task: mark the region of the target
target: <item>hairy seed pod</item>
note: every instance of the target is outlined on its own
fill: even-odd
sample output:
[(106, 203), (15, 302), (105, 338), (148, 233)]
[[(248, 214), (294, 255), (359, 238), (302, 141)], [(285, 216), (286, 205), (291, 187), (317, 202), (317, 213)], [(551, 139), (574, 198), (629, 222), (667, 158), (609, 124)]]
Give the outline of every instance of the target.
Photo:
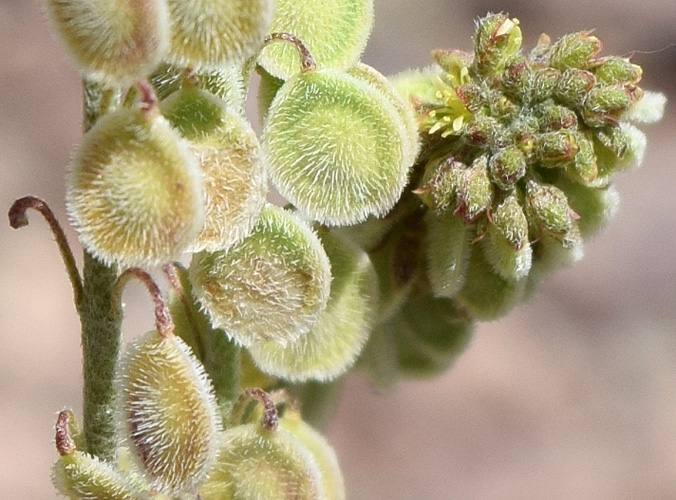
[(510, 195), (492, 210), (491, 219), (487, 228), (487, 235), (481, 241), (485, 256), (495, 272), (507, 280), (519, 280), (525, 277), (531, 268), (532, 258), (532, 251), (528, 238), (528, 221), (524, 212), (515, 195)]
[(463, 286), (466, 276), (470, 255), (473, 250), (472, 240), (474, 239), (476, 231), (474, 227), (468, 225), (459, 217), (451, 213), (439, 215), (430, 212), (425, 216), (426, 234), (426, 242), (425, 247), (427, 263), (427, 277), (435, 296), (453, 298)]
[(127, 86), (146, 77), (168, 50), (169, 41), (168, 15), (166, 2), (159, 0), (47, 0), (46, 5), (49, 16), (55, 31), (86, 76), (94, 80), (118, 86)]
[(194, 256), (190, 268), (190, 277), (196, 296), (211, 318), (214, 325), (223, 329), (238, 344), (248, 346), (257, 340), (269, 339), (282, 344), (297, 339), (309, 330), (326, 307), (331, 281), (330, 263), (316, 235), (304, 222), (278, 207), (268, 206), (263, 211), (252, 232), (243, 240), (226, 250), (213, 253), (202, 252)]
[(413, 101), (426, 102), (433, 102), (438, 99), (437, 95), (438, 89), (434, 84), (432, 79), (433, 75), (439, 75), (439, 68), (434, 65), (418, 69), (409, 69), (388, 78), (398, 91), (406, 100), (409, 104)]
[(368, 256), (362, 251), (324, 230), (320, 237), (329, 259), (333, 278), (326, 308), (317, 321), (304, 336), (283, 347), (271, 340), (254, 342), (248, 349), (255, 363), (263, 372), (295, 382), (310, 380), (328, 381), (337, 377), (351, 367), (366, 341), (375, 315), (377, 288), (377, 277)]
[(632, 104), (629, 109), (625, 111), (621, 117), (622, 120), (634, 121), (646, 123), (653, 123), (660, 120), (663, 116), (666, 103), (666, 97), (664, 94), (657, 92), (645, 91), (642, 98)]
[(89, 500), (93, 499), (118, 500), (141, 500), (146, 498), (130, 484), (128, 478), (124, 477), (110, 465), (101, 461), (97, 458), (77, 450), (60, 457), (52, 468), (52, 481), (58, 493), (71, 500)]
[(405, 376), (418, 377), (432, 377), (445, 372), (468, 345), (473, 334), (474, 324), (466, 315), (462, 314), (453, 301), (446, 298), (437, 298), (426, 296), (410, 297), (396, 317), (387, 323), (397, 348), (397, 360), (400, 372)]
[[(359, 59), (365, 47), (373, 25), (373, 0), (305, 0), (301, 2), (294, 0), (276, 0), (271, 32), (290, 33), (302, 40), (312, 54), (319, 68), (328, 68), (347, 69)], [(299, 72), (298, 54), (295, 48), (289, 44), (274, 43), (267, 46), (261, 51), (258, 62), (270, 74), (278, 78), (286, 79)]]
[(120, 362), (116, 383), (119, 431), (139, 468), (152, 488), (169, 493), (192, 490), (204, 479), (215, 461), (218, 448), (217, 438), (220, 431), (220, 417), (210, 383), (201, 364), (196, 360), (183, 341), (175, 335), (162, 336), (155, 330), (142, 336), (129, 345)]
[(584, 247), (583, 241), (576, 224), (574, 225), (563, 240), (560, 239), (550, 234), (543, 234), (536, 244), (534, 244), (533, 272), (535, 277), (549, 274), (554, 271), (572, 264), (578, 261), (583, 257)]
[(561, 179), (556, 184), (564, 192), (570, 207), (579, 217), (577, 223), (582, 237), (587, 238), (596, 234), (603, 229), (616, 214), (619, 206), (619, 194), (613, 186), (608, 186), (604, 188), (597, 188), (587, 187), (575, 182)]
[(346, 225), (358, 223), (370, 215), (382, 215), (390, 210), (399, 197), (406, 183), (410, 166), (406, 161), (407, 144), (404, 139), (407, 135), (401, 119), (393, 105), (370, 85), (342, 72), (333, 69), (300, 74), (287, 81), (279, 91), (270, 108), (263, 136), (263, 146), (268, 156), (271, 178), (281, 194), (305, 214), (323, 224), (332, 225)]
[(302, 420), (299, 413), (295, 412), (287, 411), (284, 415), (279, 424), (280, 428), (288, 432), (298, 439), (308, 450), (312, 455), (321, 473), (321, 481), (325, 495), (326, 500), (346, 500), (346, 495), (343, 477), (339, 466), (338, 459), (333, 449), (322, 435), (311, 426)]
[(154, 88), (158, 99), (163, 100), (182, 87), (186, 81), (194, 81), (198, 87), (223, 100), (230, 109), (239, 110), (243, 108), (246, 97), (246, 92), (240, 67), (236, 65), (227, 65), (217, 68), (194, 73), (189, 72), (185, 69), (165, 63), (161, 63), (148, 78)]
[(527, 280), (507, 280), (493, 271), (492, 267), (486, 259), (483, 251), (473, 251), (471, 255), (464, 286), (456, 297), (459, 303), (467, 309), (472, 316), (480, 320), (492, 320), (500, 318), (506, 314), (513, 308), (522, 302)]
[(204, 223), (204, 204), (201, 172), (186, 143), (156, 110), (122, 109), (101, 118), (85, 136), (72, 161), (67, 181), (66, 206), (72, 223), (79, 232), (80, 240), (86, 249), (106, 263), (116, 262), (126, 267), (159, 265), (176, 259), (188, 246)]
[(408, 165), (413, 165), (418, 154), (419, 150), (418, 126), (412, 106), (402, 97), (392, 83), (384, 76), (372, 67), (360, 62), (349, 68), (348, 73), (360, 80), (370, 84), (393, 104), (399, 115), (406, 131), (405, 142), (408, 146), (405, 151), (404, 158), (404, 163)]
[(167, 60), (174, 65), (198, 69), (215, 68), (230, 63), (240, 63), (252, 56), (261, 46), (272, 20), (273, 2), (268, 0), (168, 0), (171, 24), (171, 43)]
[(223, 101), (198, 88), (187, 86), (166, 99), (160, 106), (164, 115), (189, 143), (202, 171), (205, 201), (205, 223), (189, 249), (193, 252), (204, 250), (213, 251), (225, 249), (245, 237), (252, 229), (265, 203), (265, 197), (268, 190), (264, 156), (256, 135), (248, 122), (237, 111), (228, 109)]
[(230, 428), (221, 435), (221, 445), (217, 462), (210, 472), (209, 477), (198, 489), (201, 500), (325, 500), (326, 496), (323, 490), (322, 475), (318, 465), (311, 452), (294, 436), (282, 428), (278, 428), (274, 431), (266, 430), (258, 423), (251, 423)]

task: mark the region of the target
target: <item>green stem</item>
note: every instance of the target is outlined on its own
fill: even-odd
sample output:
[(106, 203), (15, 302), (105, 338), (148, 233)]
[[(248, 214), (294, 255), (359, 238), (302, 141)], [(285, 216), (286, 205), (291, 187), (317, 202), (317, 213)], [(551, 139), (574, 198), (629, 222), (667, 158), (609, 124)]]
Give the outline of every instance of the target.
[(117, 269), (106, 265), (85, 251), (84, 256), (84, 295), (80, 310), (80, 316), (82, 332), (83, 372), (84, 379), (83, 400), (83, 428), (88, 452), (102, 459), (109, 460), (114, 458), (115, 447), (114, 402), (115, 396), (113, 384), (115, 376), (115, 370), (121, 344), (121, 326), (123, 315), (121, 307), (116, 303), (113, 290), (118, 274)]
[[(123, 315), (119, 304), (115, 302), (113, 290), (118, 274), (117, 266), (107, 266), (85, 250), (83, 272), (83, 297), (79, 311), (81, 324), (81, 337), (83, 360), (83, 430), (88, 452), (108, 461), (113, 460), (116, 447), (114, 415), (114, 403), (115, 395), (114, 386), (115, 370), (121, 344), (121, 326)], [(119, 104), (120, 94), (119, 90), (107, 88), (91, 82), (83, 81), (83, 91), (84, 111), (83, 128), (85, 133), (93, 126), (100, 116), (113, 109)]]

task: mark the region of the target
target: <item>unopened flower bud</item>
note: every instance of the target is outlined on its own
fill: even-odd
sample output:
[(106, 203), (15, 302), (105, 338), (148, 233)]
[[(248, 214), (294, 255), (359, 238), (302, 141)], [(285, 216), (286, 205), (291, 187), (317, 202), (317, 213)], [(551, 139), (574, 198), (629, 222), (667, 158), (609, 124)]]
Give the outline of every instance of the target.
[(568, 204), (568, 200), (564, 192), (560, 189), (554, 186), (545, 184), (539, 184), (531, 180), (527, 185), (526, 198), (528, 202), (529, 214), (531, 215), (531, 219), (541, 231), (545, 231), (557, 236), (561, 237), (567, 233), (571, 228), (574, 214)]
[(573, 158), (577, 151), (577, 145), (573, 133), (565, 129), (557, 131), (540, 134), (535, 137), (535, 155), (544, 167), (555, 167), (567, 162)]
[(539, 106), (535, 110), (542, 132), (548, 132), (563, 129), (573, 129), (577, 127), (578, 121), (576, 113), (565, 106), (557, 105), (551, 101), (547, 101)]
[(487, 236), (480, 240), (487, 260), (491, 265), (496, 273), (508, 280), (519, 280), (527, 275), (531, 267), (532, 251), (528, 239), (528, 220), (515, 195), (510, 195), (505, 200), (498, 204), (492, 212), (487, 229)]
[(617, 85), (618, 86), (596, 86), (590, 90), (584, 102), (583, 117), (586, 124), (592, 127), (600, 127), (609, 124), (617, 124), (619, 116), (630, 107), (633, 101), (632, 94), (626, 87)]
[(470, 168), (464, 171), (458, 196), (458, 204), (456, 211), (465, 221), (470, 222), (474, 221), (479, 215), (487, 210), (491, 203), (494, 195), (493, 188), (489, 177), (486, 157), (482, 156), (474, 162)]
[(590, 66), (592, 60), (600, 51), (602, 47), (601, 41), (597, 37), (590, 35), (590, 32), (586, 31), (566, 35), (557, 40), (551, 47), (549, 55), (549, 65), (559, 70), (563, 71), (569, 68), (574, 68), (585, 69)]
[(593, 142), (586, 134), (576, 133), (574, 136), (577, 151), (574, 156), (573, 161), (569, 163), (567, 173), (575, 179), (579, 180), (583, 183), (590, 184), (596, 180), (598, 176), (598, 163)]
[(521, 49), (522, 37), (518, 20), (509, 18), (504, 14), (490, 14), (478, 20), (474, 41), (474, 62), (477, 72), (483, 75), (490, 75), (501, 69), (507, 59), (516, 54)]
[(609, 56), (597, 60), (591, 69), (596, 77), (597, 81), (605, 85), (626, 84), (636, 84), (641, 80), (642, 74), (642, 68), (630, 62), (628, 58), (613, 56)]
[(497, 118), (483, 114), (473, 114), (471, 119), (465, 126), (462, 131), (462, 138), (469, 144), (479, 146), (489, 143), (494, 142), (496, 137), (503, 133), (503, 127)]
[(439, 49), (431, 51), (432, 58), (439, 67), (457, 81), (462, 80), (460, 75), (464, 68), (468, 68), (472, 64), (473, 56), (472, 54), (462, 51), (453, 49)]
[(569, 68), (560, 75), (553, 91), (554, 98), (564, 105), (576, 109), (581, 108), (585, 101), (587, 94), (597, 81), (591, 72), (575, 68)]
[(489, 171), (493, 182), (502, 190), (509, 190), (525, 175), (527, 166), (523, 152), (517, 146), (509, 146), (509, 147), (501, 149), (489, 158)]
[(435, 213), (440, 214), (445, 213), (455, 206), (459, 190), (466, 166), (452, 157), (432, 162), (428, 165), (422, 187), (415, 191), (425, 204), (429, 206)]

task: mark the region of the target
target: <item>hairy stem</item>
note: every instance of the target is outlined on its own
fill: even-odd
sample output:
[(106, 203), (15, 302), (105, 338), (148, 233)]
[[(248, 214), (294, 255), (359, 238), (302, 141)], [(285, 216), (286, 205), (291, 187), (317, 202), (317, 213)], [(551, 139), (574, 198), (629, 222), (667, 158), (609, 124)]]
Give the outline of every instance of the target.
[[(84, 256), (83, 281), (83, 296), (80, 309), (82, 353), (83, 357), (83, 428), (87, 450), (92, 454), (104, 460), (113, 460), (116, 446), (114, 421), (113, 417), (114, 395), (113, 381), (121, 343), (122, 310), (114, 300), (113, 287), (118, 275), (117, 267), (106, 265), (85, 251)], [(104, 88), (99, 84), (83, 81), (84, 120), (83, 127), (85, 133), (93, 126), (99, 117), (115, 107), (119, 102), (119, 91)]]

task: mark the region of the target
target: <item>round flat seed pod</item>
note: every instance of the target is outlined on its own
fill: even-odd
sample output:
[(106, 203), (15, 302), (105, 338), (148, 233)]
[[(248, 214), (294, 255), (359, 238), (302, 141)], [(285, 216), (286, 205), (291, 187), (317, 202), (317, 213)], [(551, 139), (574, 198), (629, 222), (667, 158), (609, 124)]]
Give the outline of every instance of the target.
[(326, 500), (345, 500), (346, 495), (343, 477), (339, 465), (337, 457), (333, 449), (324, 437), (312, 427), (302, 420), (299, 415), (293, 414), (289, 412), (279, 421), (280, 428), (290, 433), (294, 436), (309, 450), (318, 466), (321, 473), (321, 480)]
[[(241, 69), (238, 65), (226, 65), (217, 68), (194, 73), (193, 77), (198, 87), (223, 100), (229, 108), (240, 110), (244, 105), (246, 94)], [(185, 76), (185, 69), (165, 63), (161, 63), (148, 78), (154, 88), (158, 99), (163, 100), (182, 87)]]
[(328, 258), (315, 233), (302, 221), (278, 207), (269, 206), (264, 208), (252, 232), (244, 239), (226, 250), (212, 253), (202, 252), (194, 256), (190, 268), (190, 277), (196, 297), (211, 317), (213, 325), (224, 330), (237, 344), (248, 346), (257, 340), (269, 339), (282, 344), (297, 339), (312, 327), (326, 307), (331, 283), (331, 273)]
[(326, 225), (346, 225), (358, 223), (370, 215), (382, 215), (388, 212), (399, 198), (407, 180), (410, 165), (406, 165), (406, 132), (396, 109), (387, 99), (368, 84), (340, 71), (324, 70), (300, 74), (288, 80), (278, 92), (269, 110), (263, 137), (263, 145), (268, 157), (271, 177), (281, 194), (306, 215)]
[(125, 267), (144, 267), (160, 265), (176, 259), (190, 244), (204, 222), (204, 204), (201, 172), (186, 143), (160, 114), (152, 110), (148, 112), (137, 109), (121, 109), (100, 119), (84, 138), (72, 161), (67, 181), (66, 205), (69, 216), (85, 248), (106, 263), (116, 262)]
[(188, 250), (195, 252), (203, 250), (214, 251), (227, 248), (250, 233), (265, 203), (268, 189), (264, 155), (256, 135), (248, 122), (237, 111), (228, 109), (223, 101), (196, 87), (186, 87), (167, 98), (160, 106), (164, 115), (181, 135), (189, 141), (190, 147), (202, 171), (205, 202), (205, 223)]
[[(305, 43), (320, 68), (329, 68), (346, 69), (356, 62), (361, 56), (373, 26), (373, 0), (276, 0), (274, 15), (270, 31), (293, 34)], [(286, 79), (298, 72), (299, 63), (297, 50), (290, 44), (275, 43), (265, 46), (259, 57), (258, 62), (267, 72), (276, 77)]]
[(412, 167), (419, 151), (419, 142), (417, 121), (414, 112), (413, 108), (404, 98), (387, 78), (375, 69), (363, 63), (359, 62), (348, 70), (348, 73), (358, 79), (368, 83), (385, 96), (388, 101), (392, 103), (399, 115), (406, 131), (405, 142), (407, 146), (405, 153), (405, 163)]
[(262, 44), (272, 19), (273, 4), (271, 0), (168, 0), (171, 26), (171, 44), (167, 58), (168, 62), (180, 66), (189, 66), (196, 69), (215, 68), (224, 64), (241, 62), (255, 54)]
[(130, 344), (120, 362), (117, 381), (117, 410), (119, 431), (139, 468), (152, 488), (166, 492), (190, 491), (200, 484), (215, 461), (218, 448), (218, 434), (220, 430), (220, 417), (210, 383), (201, 364), (195, 359), (184, 342), (174, 335), (164, 337), (153, 330)]
[(465, 223), (461, 217), (455, 215), (450, 211), (441, 215), (437, 215), (430, 211), (425, 215), (425, 223), (427, 228), (425, 249), (427, 262), (427, 276), (435, 296), (451, 298), (455, 296), (465, 283), (470, 256), (472, 252), (472, 241), (475, 236), (475, 228)]
[(311, 452), (293, 435), (282, 428), (272, 431), (264, 430), (259, 423), (252, 423), (231, 428), (221, 435), (221, 445), (217, 463), (211, 470), (208, 478), (198, 489), (201, 500), (323, 500), (327, 498), (323, 490), (322, 474)]
[(89, 500), (94, 499), (117, 500), (142, 500), (143, 496), (129, 484), (128, 478), (122, 476), (110, 465), (101, 461), (97, 458), (79, 451), (74, 451), (59, 458), (52, 468), (52, 481), (56, 490), (65, 497), (71, 500)]
[(92, 79), (113, 85), (126, 86), (146, 77), (167, 51), (169, 46), (169, 26), (166, 2), (159, 0), (138, 1), (134, 0), (48, 0), (46, 4), (48, 15), (57, 34), (83, 72)]
[(377, 277), (367, 255), (356, 247), (342, 241), (327, 231), (323, 231), (320, 236), (330, 262), (333, 279), (326, 309), (307, 333), (292, 343), (282, 346), (272, 340), (255, 342), (248, 348), (253, 360), (263, 372), (295, 382), (301, 382), (312, 379), (326, 381), (336, 378), (350, 368), (366, 342), (374, 319), (377, 290)]
[(397, 348), (397, 357), (399, 368), (402, 374), (415, 377), (432, 377), (445, 372), (468, 345), (474, 330), (472, 321), (460, 312), (452, 300), (425, 296), (419, 296), (410, 298), (395, 318), (388, 322)]

